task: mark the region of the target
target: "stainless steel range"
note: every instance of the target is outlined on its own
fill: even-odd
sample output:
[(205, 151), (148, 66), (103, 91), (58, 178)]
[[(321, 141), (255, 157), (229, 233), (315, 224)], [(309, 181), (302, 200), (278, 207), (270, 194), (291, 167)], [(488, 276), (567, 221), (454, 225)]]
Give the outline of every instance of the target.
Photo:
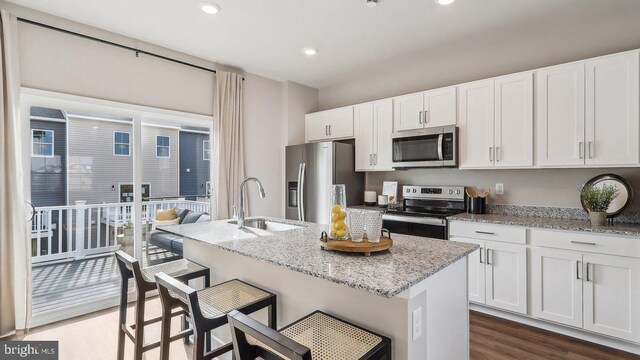
[(403, 198), (402, 207), (388, 210), (383, 216), (383, 226), (393, 233), (397, 233), (442, 239), (448, 239), (448, 222), (446, 217), (464, 212), (466, 208), (466, 196), (464, 187), (456, 186), (403, 186)]

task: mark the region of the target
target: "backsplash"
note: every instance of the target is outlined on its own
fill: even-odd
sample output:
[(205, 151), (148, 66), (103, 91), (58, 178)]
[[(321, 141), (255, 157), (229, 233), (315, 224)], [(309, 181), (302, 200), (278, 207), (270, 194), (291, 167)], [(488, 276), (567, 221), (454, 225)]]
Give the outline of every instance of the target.
[[(562, 219), (588, 220), (588, 214), (581, 208), (570, 208), (556, 207), (534, 206), (506, 205), (500, 204), (488, 204), (487, 209), (488, 213), (506, 215), (526, 217), (540, 217)], [(640, 224), (640, 212), (629, 211), (614, 219), (615, 222), (624, 223)]]

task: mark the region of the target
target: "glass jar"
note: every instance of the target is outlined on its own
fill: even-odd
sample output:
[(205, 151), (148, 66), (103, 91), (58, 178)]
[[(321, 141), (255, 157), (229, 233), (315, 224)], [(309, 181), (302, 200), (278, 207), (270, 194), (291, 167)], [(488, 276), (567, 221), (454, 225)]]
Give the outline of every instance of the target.
[(331, 194), (330, 225), (329, 238), (333, 240), (347, 240), (349, 237), (349, 233), (347, 225), (346, 198), (346, 190), (345, 185), (342, 184), (332, 185)]

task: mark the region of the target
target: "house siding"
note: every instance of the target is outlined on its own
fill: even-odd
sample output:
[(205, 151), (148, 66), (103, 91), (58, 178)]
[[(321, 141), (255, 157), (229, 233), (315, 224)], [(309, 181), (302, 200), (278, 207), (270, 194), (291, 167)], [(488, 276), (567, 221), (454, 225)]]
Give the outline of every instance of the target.
[(118, 189), (120, 183), (133, 183), (133, 160), (132, 156), (113, 156), (113, 143), (114, 131), (130, 132), (130, 155), (133, 151), (133, 133), (131, 124), (114, 122), (82, 119), (69, 116), (68, 121), (69, 154), (68, 181), (69, 200), (71, 204), (79, 200), (87, 201), (87, 204), (112, 203), (118, 203)]
[[(142, 182), (150, 184), (150, 198), (176, 197), (179, 195), (179, 160), (180, 162), (179, 130), (173, 129), (146, 125), (142, 127), (142, 156), (143, 178)], [(170, 158), (158, 158), (156, 155), (156, 136), (168, 136), (170, 139)]]
[(66, 154), (67, 150), (66, 137), (66, 123), (40, 120), (30, 120), (30, 129), (50, 130), (54, 131), (54, 158), (36, 157), (31, 157), (31, 201), (35, 207), (48, 206), (57, 206), (66, 205)]
[(210, 161), (203, 160), (203, 140), (209, 140), (209, 135), (203, 134), (180, 131), (180, 195), (184, 196), (201, 195), (206, 195), (206, 183), (210, 178)]

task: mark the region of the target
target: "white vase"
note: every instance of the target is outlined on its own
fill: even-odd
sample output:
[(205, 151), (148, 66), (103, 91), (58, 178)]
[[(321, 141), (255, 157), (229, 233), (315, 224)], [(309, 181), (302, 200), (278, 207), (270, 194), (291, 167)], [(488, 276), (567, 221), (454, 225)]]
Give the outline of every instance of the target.
[(590, 210), (589, 214), (589, 218), (592, 226), (595, 227), (601, 227), (605, 225), (607, 217), (607, 213), (605, 212), (591, 212)]

